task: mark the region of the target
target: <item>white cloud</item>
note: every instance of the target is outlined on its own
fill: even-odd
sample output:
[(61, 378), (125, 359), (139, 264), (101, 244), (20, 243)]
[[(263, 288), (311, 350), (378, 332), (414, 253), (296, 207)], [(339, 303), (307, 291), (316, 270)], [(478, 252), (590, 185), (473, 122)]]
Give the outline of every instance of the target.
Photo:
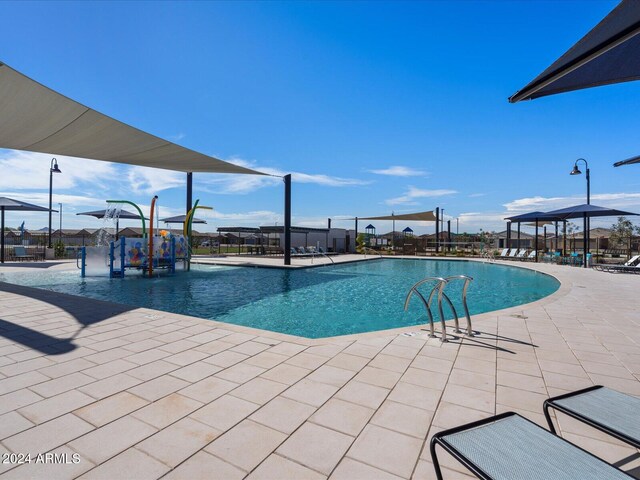
[(409, 185), (407, 192), (401, 196), (385, 200), (386, 205), (417, 205), (416, 199), (421, 198), (426, 198), (439, 197), (459, 193), (455, 190), (447, 189), (436, 189), (432, 190), (424, 189), (420, 189)]
[(428, 172), (404, 166), (391, 166), (384, 169), (379, 169), (367, 170), (371, 173), (380, 175), (393, 176), (405, 177), (420, 176), (424, 176), (428, 175)]
[(152, 195), (165, 190), (179, 187), (184, 188), (186, 181), (186, 174), (184, 173), (167, 170), (136, 166), (128, 167), (127, 177), (131, 191), (137, 194), (143, 194)]
[(211, 193), (224, 194), (246, 194), (265, 187), (272, 187), (282, 184), (282, 178), (286, 173), (291, 173), (293, 183), (301, 183), (316, 184), (321, 186), (338, 187), (366, 185), (372, 182), (355, 179), (331, 176), (323, 174), (311, 174), (299, 172), (287, 172), (274, 168), (258, 166), (255, 162), (251, 162), (235, 157), (233, 157), (224, 161), (263, 172), (270, 176), (250, 175), (236, 175), (212, 174), (205, 176), (198, 175), (197, 180), (200, 183), (215, 185), (214, 189), (207, 190)]
[(486, 196), (486, 193), (473, 193), (468, 195), (469, 198), (477, 198), (481, 197)]
[(186, 136), (186, 134), (182, 132), (179, 132), (179, 133), (167, 136), (168, 139), (174, 142), (177, 142), (185, 138)]
[[(40, 189), (48, 191), (51, 160), (54, 156), (38, 153), (7, 150), (2, 150), (0, 154), (0, 168), (3, 172), (0, 178), (0, 189)], [(87, 160), (73, 157), (55, 156), (62, 174), (53, 174), (54, 189), (70, 189), (86, 182), (91, 182), (94, 189), (106, 189), (116, 176), (117, 172), (115, 165), (107, 162)]]
[[(537, 196), (517, 199), (503, 205), (509, 214), (538, 210), (545, 211), (553, 210), (587, 202), (584, 196), (552, 197), (545, 197)], [(603, 206), (620, 209), (629, 208), (636, 208), (640, 207), (640, 193), (629, 193), (620, 192), (616, 193), (611, 193), (595, 194), (591, 196), (591, 203)]]

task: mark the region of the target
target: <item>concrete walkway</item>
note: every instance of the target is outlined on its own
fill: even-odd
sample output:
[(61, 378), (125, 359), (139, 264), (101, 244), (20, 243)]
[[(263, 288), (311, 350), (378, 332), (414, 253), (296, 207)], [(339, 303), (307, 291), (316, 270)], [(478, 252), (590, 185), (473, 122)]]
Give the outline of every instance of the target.
[[(542, 404), (547, 397), (599, 383), (640, 397), (640, 314), (636, 305), (640, 276), (610, 274), (577, 268), (548, 265), (529, 266), (556, 276), (563, 286), (552, 296), (532, 304), (474, 317), (474, 328), (483, 332), (479, 337), (442, 343), (428, 338), (420, 327), (321, 340), (311, 340), (146, 309), (141, 309), (0, 283), (0, 453), (31, 454), (31, 464), (17, 464), (18, 457), (0, 465), (1, 478), (53, 478), (292, 479), (435, 479), (428, 451), (428, 440), (436, 431), (512, 409), (543, 425)], [(638, 451), (562, 416), (559, 420), (562, 436), (629, 471), (639, 466)], [(465, 478), (463, 467), (442, 455), (446, 478)], [(56, 453), (46, 464), (37, 454)]]

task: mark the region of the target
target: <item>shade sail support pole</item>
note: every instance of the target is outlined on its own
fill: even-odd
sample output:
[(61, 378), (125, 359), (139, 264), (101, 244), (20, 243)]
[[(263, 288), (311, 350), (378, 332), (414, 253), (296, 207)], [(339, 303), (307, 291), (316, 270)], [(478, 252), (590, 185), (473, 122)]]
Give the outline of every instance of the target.
[(193, 204), (193, 172), (187, 172), (186, 191), (186, 215), (191, 211)]
[(5, 208), (1, 206), (0, 210), (1, 222), (0, 243), (1, 241), (0, 248), (0, 263), (4, 263), (5, 261), (5, 228), (4, 230), (5, 224)]
[(440, 220), (439, 222), (440, 216), (440, 208), (436, 206), (436, 214), (435, 231), (436, 237), (435, 242), (435, 249), (436, 255), (439, 251), (439, 237), (440, 231), (439, 233), (440, 225)]
[(284, 265), (291, 265), (291, 174), (288, 174), (283, 177), (285, 186), (284, 211)]

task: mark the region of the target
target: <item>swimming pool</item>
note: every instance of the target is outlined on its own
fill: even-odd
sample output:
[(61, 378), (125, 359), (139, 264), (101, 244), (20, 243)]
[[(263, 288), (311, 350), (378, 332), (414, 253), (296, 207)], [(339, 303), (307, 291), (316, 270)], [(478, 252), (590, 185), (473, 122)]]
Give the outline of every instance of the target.
[[(80, 279), (77, 272), (0, 273), (0, 281), (42, 288), (65, 293), (166, 311), (311, 338), (318, 338), (426, 324), (426, 314), (418, 299), (413, 299), (407, 313), (403, 309), (405, 296), (414, 283), (428, 276), (468, 275), (474, 278), (468, 290), (468, 304), (472, 315), (532, 302), (555, 292), (560, 283), (552, 277), (527, 269), (481, 262), (415, 259), (377, 259), (368, 261), (314, 268), (290, 270), (284, 269), (196, 265), (190, 272), (179, 272), (175, 276), (150, 279), (132, 275), (124, 279), (94, 278)], [(461, 317), (463, 312), (460, 301), (462, 282), (454, 282), (446, 287)]]

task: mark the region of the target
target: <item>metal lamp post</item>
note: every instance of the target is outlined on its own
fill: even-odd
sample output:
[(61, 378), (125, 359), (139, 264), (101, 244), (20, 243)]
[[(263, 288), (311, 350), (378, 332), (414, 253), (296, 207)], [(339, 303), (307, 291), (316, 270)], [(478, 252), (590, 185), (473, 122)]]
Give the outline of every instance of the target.
[(48, 236), (48, 248), (52, 248), (52, 198), (53, 176), (54, 173), (62, 173), (58, 166), (56, 158), (52, 158), (50, 166), (50, 171), (49, 194), (49, 213)]
[[(587, 186), (587, 204), (590, 205), (590, 171), (588, 166), (588, 162), (584, 158), (579, 158), (574, 162), (574, 166), (569, 175), (578, 175), (582, 174), (581, 170), (578, 167), (578, 162), (582, 161), (585, 165), (585, 169)], [(584, 250), (584, 259), (583, 264), (586, 269), (588, 267), (587, 260), (587, 256), (589, 248), (589, 236), (590, 222), (588, 217), (585, 213), (584, 220), (584, 230), (583, 234)]]
[(587, 186), (587, 204), (590, 204), (590, 172), (587, 161), (582, 158), (580, 158), (575, 161), (573, 169), (570, 173), (570, 175), (579, 175), (583, 173), (578, 167), (578, 162), (582, 161), (585, 165), (585, 169)]
[(59, 203), (59, 237), (61, 243), (62, 241), (63, 234), (62, 229), (62, 212), (63, 204), (61, 203)]

